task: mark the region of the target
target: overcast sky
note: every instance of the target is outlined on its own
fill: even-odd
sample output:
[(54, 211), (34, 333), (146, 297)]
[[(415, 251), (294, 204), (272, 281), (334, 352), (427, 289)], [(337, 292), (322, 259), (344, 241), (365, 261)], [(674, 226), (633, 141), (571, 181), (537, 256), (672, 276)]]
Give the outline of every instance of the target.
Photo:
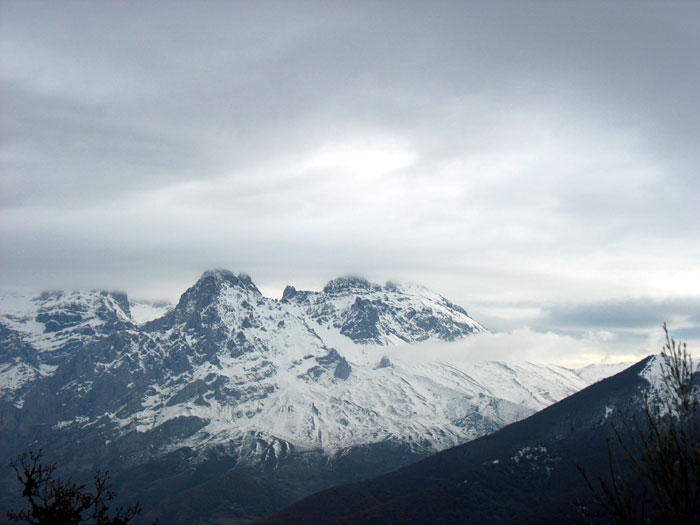
[(316, 290), (334, 276), (353, 273), (378, 281), (399, 280), (423, 283), (464, 306), (474, 317), (495, 331), (553, 332), (563, 337), (644, 346), (665, 320), (683, 337), (700, 340), (700, 3), (490, 2), (4, 2), (0, 2), (0, 286), (5, 289), (105, 288), (126, 290), (132, 297), (174, 300), (208, 268), (221, 267), (250, 274), (264, 294), (278, 297), (286, 284)]

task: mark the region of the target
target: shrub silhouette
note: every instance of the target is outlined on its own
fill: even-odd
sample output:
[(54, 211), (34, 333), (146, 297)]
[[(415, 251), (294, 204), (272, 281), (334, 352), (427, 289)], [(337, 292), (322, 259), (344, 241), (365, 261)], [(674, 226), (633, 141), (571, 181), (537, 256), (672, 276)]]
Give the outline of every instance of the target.
[(116, 495), (111, 489), (108, 473), (96, 472), (93, 478), (93, 491), (87, 490), (85, 485), (80, 485), (55, 477), (56, 465), (43, 465), (40, 461), (43, 452), (34, 453), (30, 451), (17, 456), (10, 464), (15, 471), (18, 480), (22, 486), (22, 496), (27, 499), (30, 508), (7, 512), (7, 517), (12, 521), (41, 525), (64, 525), (91, 522), (101, 525), (125, 525), (142, 510), (138, 504), (128, 508), (117, 507), (110, 517), (110, 504)]
[(679, 524), (700, 524), (700, 402), (698, 398), (697, 370), (684, 342), (675, 341), (663, 324), (666, 340), (661, 354), (662, 388), (666, 392), (660, 397), (661, 403), (652, 403), (646, 394), (642, 417), (622, 417), (619, 425), (612, 424), (612, 438), (609, 444), (609, 477), (597, 475), (597, 487), (588, 477), (582, 467), (577, 466), (594, 496), (616, 524), (664, 522)]

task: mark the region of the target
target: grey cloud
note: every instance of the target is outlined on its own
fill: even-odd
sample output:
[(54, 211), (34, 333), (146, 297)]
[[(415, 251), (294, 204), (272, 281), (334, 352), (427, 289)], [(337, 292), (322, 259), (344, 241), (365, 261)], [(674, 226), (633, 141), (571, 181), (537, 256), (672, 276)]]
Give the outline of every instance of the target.
[[(399, 129), (415, 137), (428, 154), (456, 153), (464, 147), (465, 136), (483, 133), (468, 120), (483, 120), (483, 107), (505, 109), (531, 104), (537, 111), (545, 102), (571, 114), (582, 96), (601, 104), (600, 92), (613, 99), (602, 109), (620, 111), (631, 105), (630, 92), (655, 98), (652, 106), (644, 100), (632, 105), (637, 118), (673, 100), (692, 120), (691, 89), (676, 81), (660, 93), (658, 77), (649, 77), (647, 69), (664, 78), (671, 77), (658, 68), (672, 68), (666, 56), (674, 51), (661, 36), (670, 30), (679, 35), (677, 16), (660, 24), (657, 10), (647, 7), (630, 20), (627, 12), (614, 8), (578, 9), (575, 16), (560, 8), (490, 8), (483, 5), (426, 7), (414, 3), (409, 10), (397, 10), (394, 5), (335, 9), (254, 8), (243, 4), (223, 5), (207, 4), (195, 12), (186, 4), (177, 4), (167, 12), (151, 7), (139, 8), (137, 18), (130, 7), (76, 5), (63, 12), (45, 8), (49, 13), (24, 22), (33, 32), (15, 37), (22, 41), (43, 39), (58, 49), (38, 48), (53, 59), (73, 61), (74, 79), (55, 72), (64, 88), (82, 97), (92, 84), (110, 93), (110, 83), (124, 82), (124, 95), (111, 95), (103, 102), (115, 124), (125, 119), (123, 133), (138, 142), (142, 126), (154, 125), (164, 133), (180, 134), (189, 147), (151, 152), (150, 162), (187, 163), (200, 140), (212, 143), (210, 156), (240, 167), (253, 152), (259, 157), (280, 153), (280, 148), (308, 147), (330, 130), (351, 128), (356, 121)], [(466, 112), (451, 129), (450, 116), (463, 112), (473, 99), (482, 107)], [(428, 136), (436, 137), (443, 150), (428, 151)], [(693, 61), (688, 44), (676, 46), (688, 55), (677, 59)], [(210, 169), (204, 156), (194, 156), (202, 161), (201, 177)], [(81, 128), (77, 122), (66, 122), (64, 128)], [(73, 24), (80, 24), (80, 31), (66, 31)], [(654, 68), (644, 67), (640, 60), (653, 62)], [(49, 22), (49, 14), (66, 23)], [(61, 175), (77, 177), (66, 169)]]
[(610, 329), (633, 329), (655, 327), (660, 327), (665, 321), (671, 325), (681, 320), (700, 327), (700, 297), (692, 298), (677, 298), (661, 300), (650, 298), (629, 299), (576, 304), (562, 304), (550, 306), (541, 323), (568, 328), (589, 329), (595, 328)]
[[(207, 155), (198, 149), (198, 144), (162, 129), (154, 130), (145, 125), (135, 125), (125, 122), (112, 112), (94, 104), (82, 103), (74, 99), (51, 97), (10, 85), (4, 88), (8, 137), (0, 160), (6, 174), (2, 203), (4, 207), (32, 204), (59, 207), (94, 204), (95, 200), (113, 199), (123, 193), (131, 193), (159, 187), (192, 177), (203, 171), (217, 171), (217, 167)], [(36, 149), (37, 143), (41, 145), (40, 155)]]
[[(325, 4), (218, 2), (153, 4), (4, 2), (0, 19), (0, 107), (2, 114), (0, 226), (2, 285), (120, 287), (138, 294), (177, 296), (206, 267), (222, 266), (252, 274), (258, 283), (321, 282), (338, 274), (357, 272), (378, 280), (407, 279), (427, 284), (469, 306), (471, 298), (555, 304), (548, 315), (531, 321), (560, 327), (607, 326), (657, 322), (654, 312), (627, 303), (566, 306), (565, 301), (582, 302), (635, 295), (674, 295), (656, 284), (667, 271), (686, 272), (698, 258), (698, 133), (700, 85), (696, 4), (521, 4), (400, 2)], [(412, 157), (406, 165), (372, 179), (334, 165), (316, 171), (303, 168), (321, 147), (341, 143), (356, 148), (393, 146)], [(613, 321), (613, 308), (631, 308)]]
[(675, 329), (672, 333), (672, 336), (678, 341), (690, 342), (688, 349), (693, 356), (698, 356), (698, 348), (693, 344), (700, 340), (700, 324), (696, 324), (695, 326)]

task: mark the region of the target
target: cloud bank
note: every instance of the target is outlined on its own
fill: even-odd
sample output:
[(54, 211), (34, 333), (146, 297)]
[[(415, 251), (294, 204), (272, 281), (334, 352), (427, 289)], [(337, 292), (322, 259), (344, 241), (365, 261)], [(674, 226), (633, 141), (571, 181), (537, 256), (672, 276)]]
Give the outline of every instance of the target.
[(441, 342), (433, 341), (388, 348), (385, 353), (391, 359), (422, 363), (439, 361), (456, 364), (470, 364), (488, 361), (529, 362), (555, 364), (569, 368), (578, 368), (593, 363), (630, 363), (638, 361), (647, 355), (659, 353), (663, 345), (663, 333), (661, 329), (651, 332), (641, 343), (616, 341), (613, 333), (605, 331), (589, 332), (580, 337), (557, 334), (552, 332), (536, 332), (529, 328), (522, 328), (507, 332), (475, 334), (463, 340), (452, 342)]
[(3, 2), (0, 8), (0, 174), (0, 287), (36, 291), (48, 288), (119, 288), (137, 297), (173, 300), (207, 268), (222, 267), (249, 273), (267, 294), (278, 295), (286, 284), (315, 289), (338, 274), (357, 273), (378, 281), (393, 279), (422, 283), (463, 305), (494, 330), (513, 331), (523, 326), (581, 337), (585, 331), (648, 332), (659, 322), (651, 307), (694, 330), (699, 326), (691, 311), (700, 296), (699, 179), (700, 64), (697, 3), (544, 3), (442, 2), (322, 3), (180, 2), (158, 3)]

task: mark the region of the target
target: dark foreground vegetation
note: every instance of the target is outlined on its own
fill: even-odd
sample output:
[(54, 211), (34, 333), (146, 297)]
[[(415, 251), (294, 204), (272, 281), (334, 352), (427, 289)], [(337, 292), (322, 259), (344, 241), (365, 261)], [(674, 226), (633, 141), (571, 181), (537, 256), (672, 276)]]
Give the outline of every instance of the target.
[(8, 520), (40, 525), (66, 525), (86, 523), (95, 523), (101, 525), (127, 525), (141, 510), (138, 504), (128, 508), (120, 507), (110, 509), (116, 494), (111, 488), (108, 474), (98, 472), (94, 475), (92, 488), (59, 478), (54, 465), (45, 465), (41, 463), (41, 452), (34, 453), (30, 451), (21, 455), (10, 463), (21, 486), (22, 494), (28, 504), (25, 508), (7, 513)]
[[(654, 403), (649, 394), (645, 395), (643, 413), (640, 418), (636, 413), (630, 418), (623, 414), (619, 422), (612, 424), (613, 437), (609, 445), (609, 475), (598, 474), (596, 481), (591, 480), (583, 467), (578, 468), (596, 499), (613, 521), (618, 524), (663, 522), (679, 524), (700, 523), (700, 402), (697, 383), (694, 376), (697, 371), (684, 343), (674, 341), (664, 324), (666, 339), (660, 364), (662, 376), (661, 389), (662, 403)], [(582, 517), (589, 522), (586, 512), (582, 508)]]

